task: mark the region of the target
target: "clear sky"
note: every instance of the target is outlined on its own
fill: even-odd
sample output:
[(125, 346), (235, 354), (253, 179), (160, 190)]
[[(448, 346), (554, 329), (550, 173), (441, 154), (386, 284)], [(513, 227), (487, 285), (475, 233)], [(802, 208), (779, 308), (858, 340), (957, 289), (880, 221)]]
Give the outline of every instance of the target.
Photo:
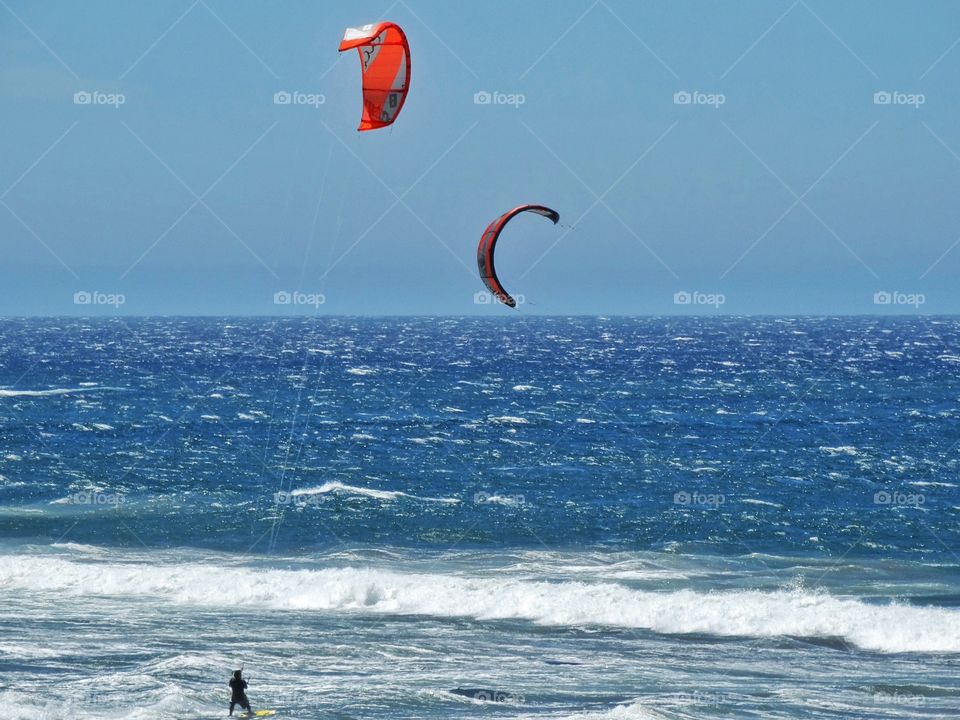
[[(960, 2), (820, 0), (562, 1), (354, 0), (350, 2), (238, 0), (84, 1), (0, 0), (0, 314), (473, 314), (960, 313)], [(394, 127), (360, 134), (360, 66), (355, 52), (336, 52), (344, 27), (389, 19), (404, 27), (412, 48), (412, 90)], [(497, 266), (507, 289), (526, 298), (519, 311), (477, 303), (476, 241), (490, 219), (524, 201), (557, 208), (563, 227), (534, 216), (517, 218), (501, 241)], [(284, 91), (323, 96), (315, 105), (276, 105), (273, 94)], [(275, 305), (279, 291), (301, 291), (301, 305)], [(497, 92), (502, 103), (476, 104), (476, 92)], [(75, 304), (74, 293), (96, 291), (90, 305)], [(77, 92), (100, 93), (89, 105), (73, 101)]]

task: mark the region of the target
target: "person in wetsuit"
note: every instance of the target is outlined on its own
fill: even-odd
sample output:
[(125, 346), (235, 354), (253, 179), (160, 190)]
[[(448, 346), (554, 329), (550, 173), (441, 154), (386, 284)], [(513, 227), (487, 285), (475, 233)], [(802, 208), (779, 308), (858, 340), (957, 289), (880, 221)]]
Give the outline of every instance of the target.
[(238, 705), (249, 713), (253, 713), (245, 691), (249, 684), (242, 678), (242, 670), (235, 670), (229, 684), (232, 692), (229, 707), (229, 715), (233, 715), (235, 705)]

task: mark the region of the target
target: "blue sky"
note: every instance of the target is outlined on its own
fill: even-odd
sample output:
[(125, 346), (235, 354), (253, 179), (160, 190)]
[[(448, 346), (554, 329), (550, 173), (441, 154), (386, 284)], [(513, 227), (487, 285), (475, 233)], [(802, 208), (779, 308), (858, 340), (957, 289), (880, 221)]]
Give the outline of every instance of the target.
[[(314, 1), (180, 0), (154, 3), (0, 0), (0, 314), (391, 314), (960, 313), (960, 204), (956, 201), (960, 172), (960, 6), (955, 2), (758, 1), (598, 2)], [(412, 81), (408, 102), (393, 128), (358, 134), (360, 67), (355, 53), (336, 52), (344, 28), (385, 19), (401, 24), (412, 46)], [(473, 301), (481, 286), (473, 259), (479, 234), (493, 217), (522, 202), (545, 203), (561, 212), (560, 228), (534, 216), (517, 218), (502, 241), (497, 264), (506, 287), (526, 300), (518, 311)], [(274, 105), (279, 90), (323, 95), (317, 106)], [(523, 104), (475, 104), (476, 92), (517, 96)], [(276, 305), (275, 292), (301, 291), (302, 305)], [(98, 92), (104, 104), (74, 104), (76, 92)], [(92, 305), (77, 305), (74, 294), (97, 291)]]

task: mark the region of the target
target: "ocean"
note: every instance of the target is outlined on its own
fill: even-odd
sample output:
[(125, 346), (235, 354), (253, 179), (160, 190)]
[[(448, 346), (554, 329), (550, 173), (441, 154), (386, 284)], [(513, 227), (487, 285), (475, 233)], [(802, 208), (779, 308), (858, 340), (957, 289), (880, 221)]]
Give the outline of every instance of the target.
[(288, 718), (785, 718), (955, 718), (960, 707), (960, 319), (931, 317), (795, 318), (780, 317), (552, 318), (517, 315), (507, 318), (200, 318), (8, 319), (0, 321), (0, 705), (6, 718), (226, 718), (230, 671), (243, 666), (252, 704)]

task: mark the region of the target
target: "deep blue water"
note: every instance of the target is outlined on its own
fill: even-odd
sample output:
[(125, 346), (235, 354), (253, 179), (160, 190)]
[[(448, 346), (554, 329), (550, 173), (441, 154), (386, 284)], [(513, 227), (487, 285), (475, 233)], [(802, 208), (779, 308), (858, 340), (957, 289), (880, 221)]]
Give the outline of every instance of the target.
[[(219, 717), (224, 673), (241, 658), (258, 678), (250, 694), (291, 717), (581, 717), (952, 717), (960, 712), (960, 320), (949, 318), (684, 318), (320, 319), (27, 319), (0, 321), (0, 698), (21, 717)], [(448, 692), (455, 687), (495, 689), (511, 702), (489, 703)]]

